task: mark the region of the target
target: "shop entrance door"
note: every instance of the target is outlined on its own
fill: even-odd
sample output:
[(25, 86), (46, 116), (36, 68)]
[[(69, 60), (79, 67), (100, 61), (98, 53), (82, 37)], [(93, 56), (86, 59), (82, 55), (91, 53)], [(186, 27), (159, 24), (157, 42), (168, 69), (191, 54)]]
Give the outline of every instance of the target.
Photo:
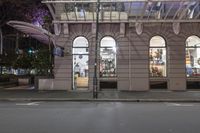
[(88, 55), (73, 55), (73, 89), (76, 90), (87, 90), (88, 88)]
[(81, 36), (76, 38), (75, 39), (73, 42), (73, 74), (73, 90), (88, 90), (88, 71), (89, 53), (89, 49), (88, 40), (84, 37)]

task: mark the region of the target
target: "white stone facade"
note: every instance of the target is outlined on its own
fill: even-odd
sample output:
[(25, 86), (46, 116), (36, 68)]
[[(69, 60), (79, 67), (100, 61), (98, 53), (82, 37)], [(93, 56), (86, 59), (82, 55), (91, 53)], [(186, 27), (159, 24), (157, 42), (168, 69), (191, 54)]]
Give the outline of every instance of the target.
[[(117, 23), (110, 24), (102, 23), (99, 28), (99, 41), (105, 36), (109, 36), (113, 37), (116, 41), (117, 45), (117, 78), (116, 78), (118, 90), (141, 91), (146, 91), (150, 90), (150, 82), (155, 81), (167, 81), (167, 90), (186, 90), (186, 81), (191, 79), (186, 79), (185, 52), (185, 42), (188, 37), (192, 35), (200, 36), (200, 32), (199, 31), (200, 27), (200, 23), (181, 23), (181, 31), (177, 36), (173, 31), (171, 23), (145, 23), (143, 26), (143, 31), (141, 35), (138, 35), (136, 32), (135, 27), (130, 26), (128, 23), (124, 24)], [(80, 36), (84, 36), (88, 40), (89, 44), (89, 90), (93, 90), (93, 81), (95, 46), (95, 33), (93, 27), (91, 23), (86, 24), (67, 24), (68, 31), (67, 33), (65, 28), (64, 23), (61, 23), (62, 29), (61, 34), (57, 36), (56, 44), (65, 48), (65, 57), (55, 57), (54, 72), (54, 76), (55, 78), (48, 81), (44, 81), (44, 79), (39, 81), (39, 89), (68, 90), (72, 90), (72, 47), (73, 41), (76, 37)], [(163, 78), (150, 78), (149, 73), (149, 43), (151, 38), (156, 35), (162, 36), (166, 40), (167, 59), (167, 77)], [(120, 25), (124, 25), (125, 29), (121, 28), (120, 29)]]

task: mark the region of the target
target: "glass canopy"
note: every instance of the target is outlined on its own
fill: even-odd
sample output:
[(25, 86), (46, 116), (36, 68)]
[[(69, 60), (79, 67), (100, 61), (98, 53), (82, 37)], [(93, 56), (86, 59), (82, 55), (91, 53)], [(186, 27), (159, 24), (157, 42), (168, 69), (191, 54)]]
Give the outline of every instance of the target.
[(7, 22), (8, 25), (26, 34), (27, 34), (32, 37), (45, 44), (53, 43), (55, 46), (55, 39), (54, 35), (49, 32), (46, 30), (42, 28), (26, 22), (18, 21), (11, 21)]
[[(199, 22), (200, 10), (200, 0), (100, 0), (100, 15), (99, 13), (100, 22)], [(43, 0), (42, 2), (47, 4), (51, 11), (51, 14), (55, 16), (59, 16), (59, 21), (78, 22), (90, 22), (95, 21), (96, 17), (97, 0)], [(60, 14), (55, 14), (56, 11), (59, 11)]]

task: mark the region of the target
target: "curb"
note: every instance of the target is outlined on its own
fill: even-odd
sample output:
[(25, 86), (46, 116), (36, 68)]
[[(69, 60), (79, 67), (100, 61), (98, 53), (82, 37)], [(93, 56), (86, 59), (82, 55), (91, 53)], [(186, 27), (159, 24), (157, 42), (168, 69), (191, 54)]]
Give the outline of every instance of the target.
[(21, 102), (25, 101), (29, 102), (34, 101), (39, 101), (56, 102), (199, 102), (200, 104), (200, 99), (78, 99), (62, 98), (0, 98), (0, 101), (15, 102), (15, 101), (20, 102), (21, 100)]

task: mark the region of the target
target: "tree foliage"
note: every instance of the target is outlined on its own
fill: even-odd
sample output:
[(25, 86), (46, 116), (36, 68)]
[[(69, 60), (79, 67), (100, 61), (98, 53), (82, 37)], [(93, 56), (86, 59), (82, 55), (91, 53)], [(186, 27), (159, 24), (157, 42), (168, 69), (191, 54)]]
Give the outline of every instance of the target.
[(52, 67), (50, 59), (50, 53), (48, 49), (39, 49), (35, 55), (34, 60), (32, 62), (32, 67), (36, 70), (36, 74), (39, 75), (46, 75), (50, 72), (49, 71), (51, 68)]
[[(37, 23), (41, 26), (43, 26), (46, 20), (46, 18), (51, 19), (50, 14), (46, 6), (44, 6), (46, 5), (41, 3), (41, 0), (0, 0), (0, 29), (2, 28), (3, 34), (12, 34), (14, 33), (13, 29), (9, 31), (9, 27), (5, 24), (11, 20), (15, 20), (29, 22), (34, 24), (38, 24)], [(39, 75), (43, 75), (47, 73), (48, 73), (48, 71), (52, 66), (49, 57), (49, 53), (48, 48), (40, 48), (42, 49), (37, 49), (35, 53), (31, 55), (27, 52), (23, 52), (23, 54), (22, 55), (18, 55), (10, 53), (6, 56), (4, 58), (1, 54), (1, 58), (6, 61), (7, 59), (7, 64), (14, 67), (14, 68), (31, 69), (36, 69)]]
[(26, 53), (23, 54), (18, 56), (18, 59), (17, 57), (16, 61), (13, 62), (13, 68), (16, 69), (20, 68), (21, 69), (31, 69), (32, 67), (32, 58), (34, 58), (30, 56)]
[(24, 53), (20, 55), (18, 55), (18, 57), (13, 63), (13, 68), (16, 69), (22, 69), (31, 70), (35, 70), (37, 76), (38, 75), (48, 75), (49, 73), (50, 68), (51, 70), (52, 64), (51, 66), (50, 55), (49, 50), (46, 48), (41, 48), (37, 50), (36, 49), (34, 53), (29, 53), (26, 51), (22, 52)]
[(1, 0), (0, 5), (0, 25), (1, 27), (5, 25), (7, 21), (12, 20), (10, 19), (15, 20), (15, 19), (18, 20), (24, 20), (26, 19), (25, 16), (24, 16), (27, 11), (29, 6), (31, 5), (27, 4), (32, 1), (30, 0)]
[(34, 14), (32, 18), (31, 19), (29, 15), (28, 17), (27, 14), (31, 14), (30, 12), (34, 13), (38, 7), (43, 7), (45, 6), (41, 4), (41, 0), (1, 0), (0, 3), (0, 25), (1, 27), (5, 25), (7, 21), (12, 20), (21, 20), (29, 22), (33, 21), (32, 20), (34, 16), (35, 18)]
[(14, 63), (17, 59), (17, 57), (16, 53), (15, 53), (12, 51), (8, 51), (8, 52), (1, 55), (0, 56), (0, 65), (3, 66), (9, 67), (13, 65), (13, 61)]

